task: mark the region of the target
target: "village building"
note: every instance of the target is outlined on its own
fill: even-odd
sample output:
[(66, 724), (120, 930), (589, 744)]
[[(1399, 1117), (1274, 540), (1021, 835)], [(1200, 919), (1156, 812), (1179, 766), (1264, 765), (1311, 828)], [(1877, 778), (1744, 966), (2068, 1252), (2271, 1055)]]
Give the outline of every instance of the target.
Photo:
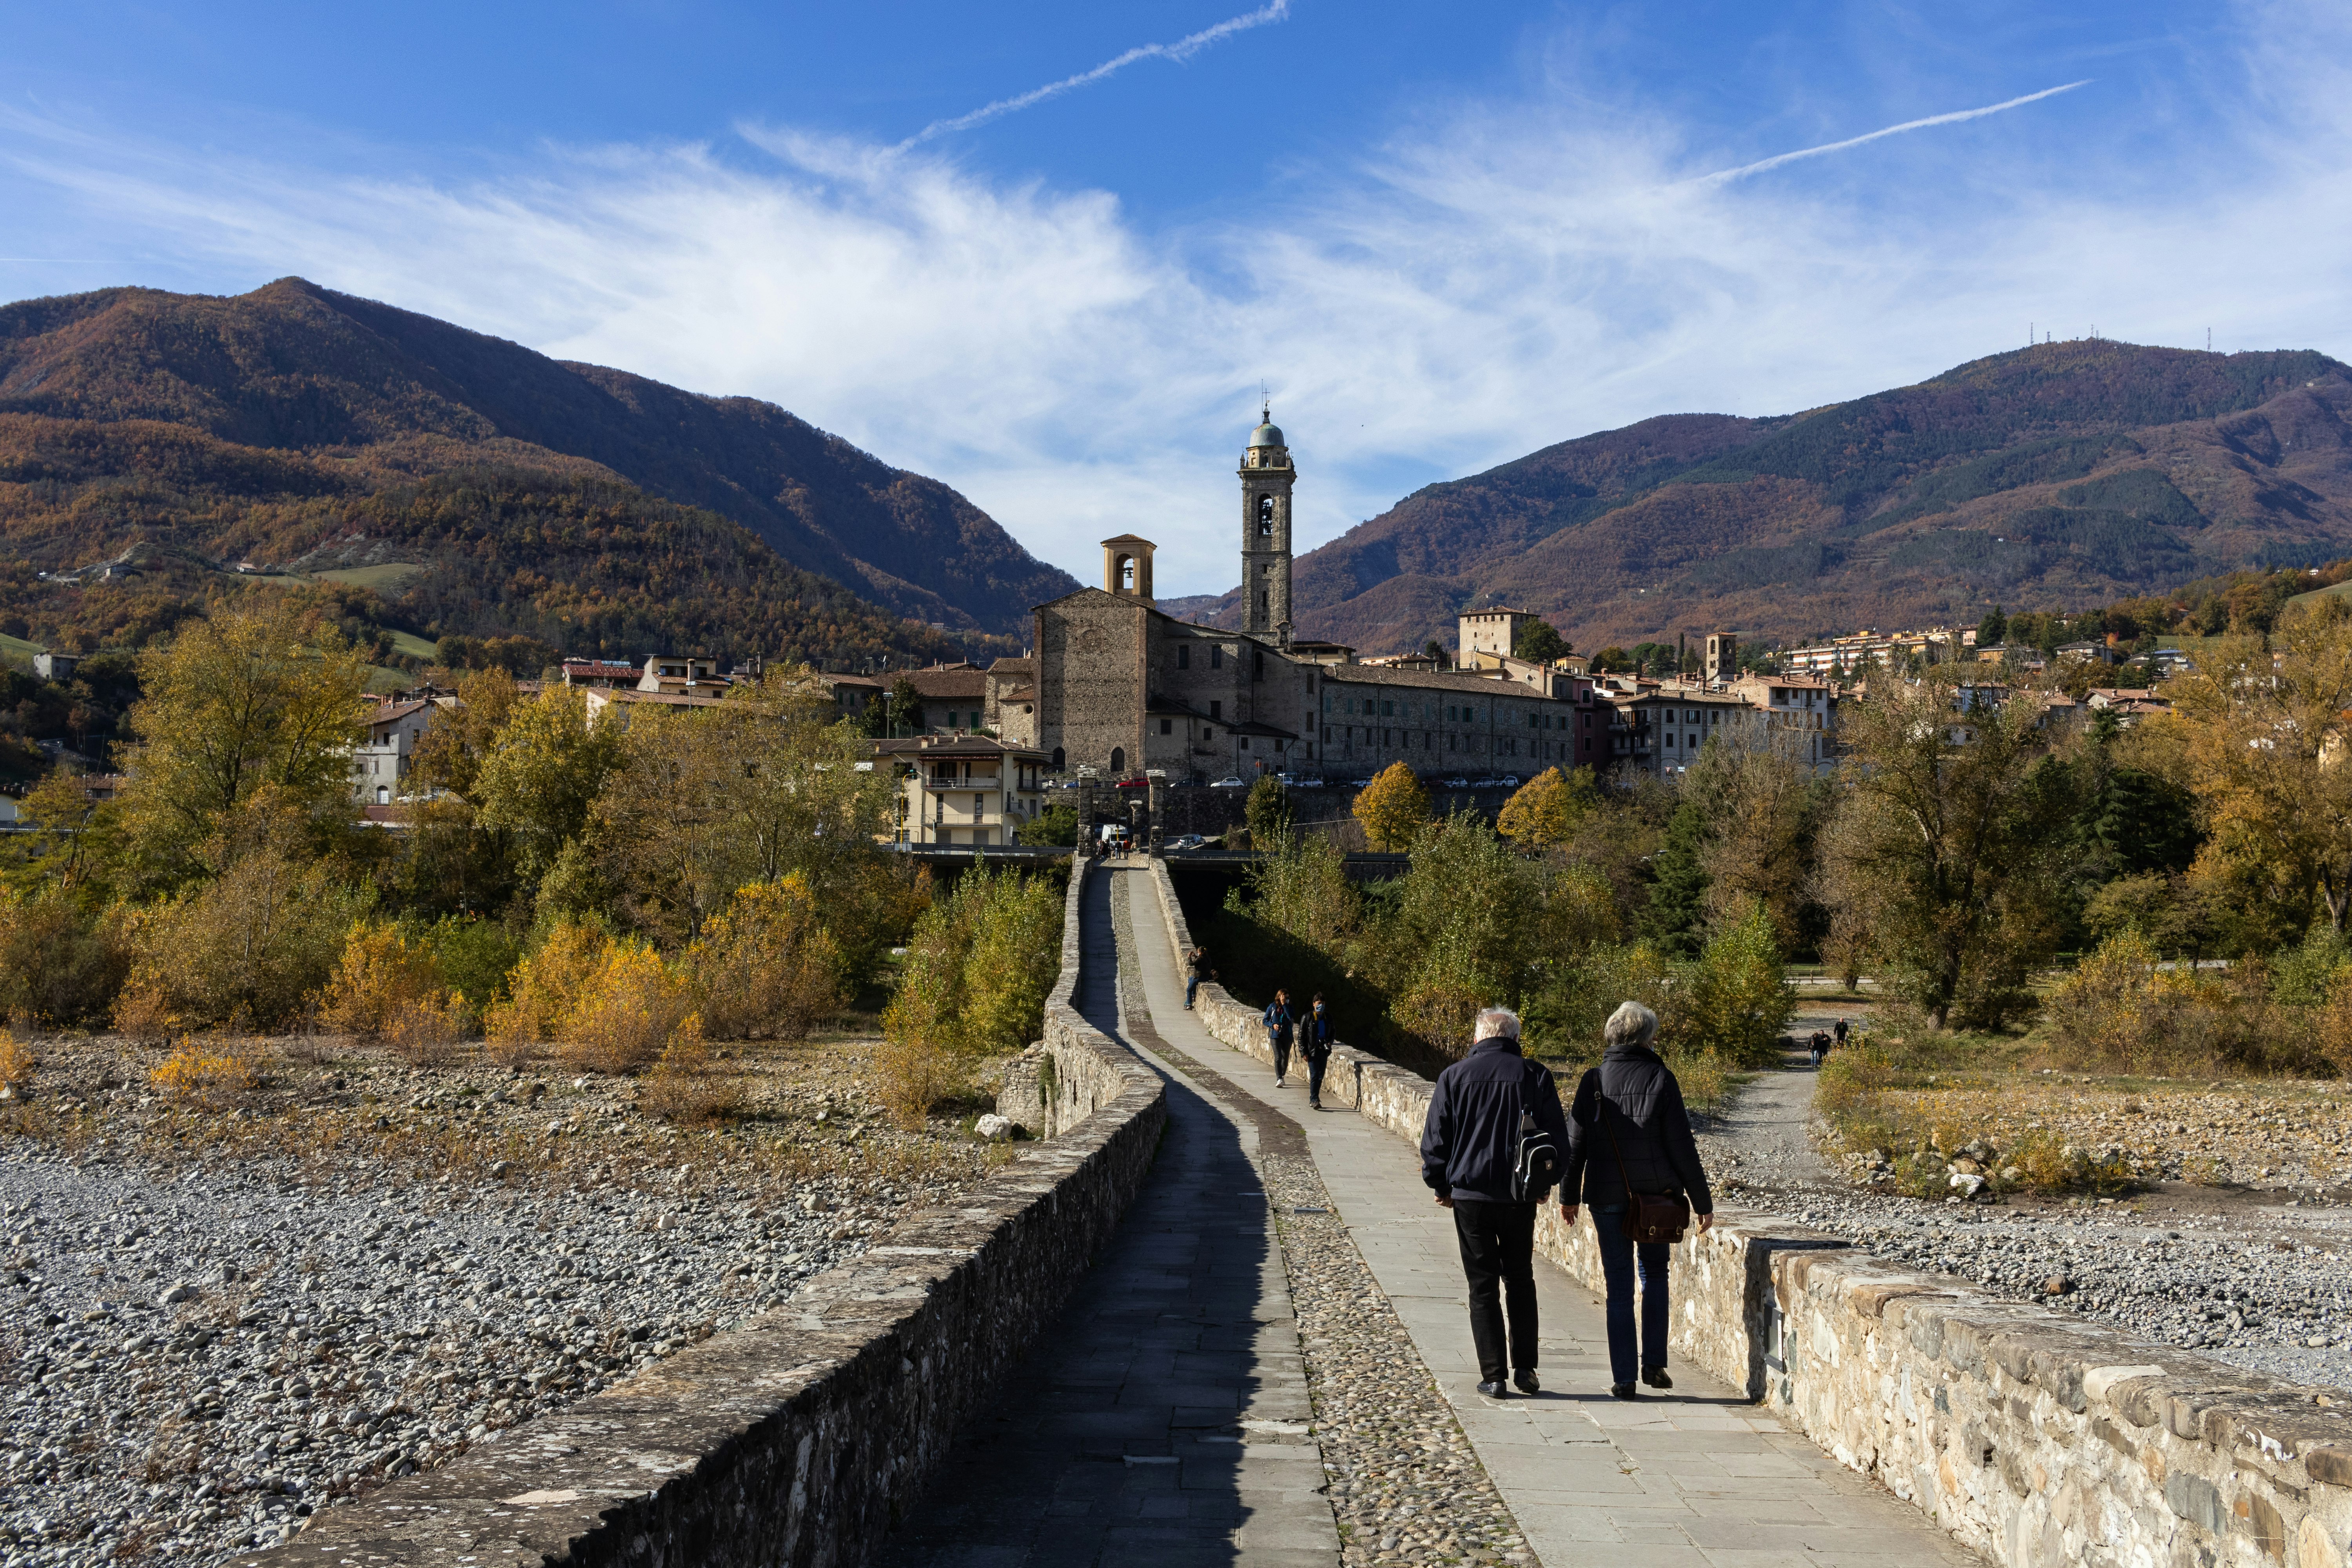
[(1014, 843), (1020, 827), (1044, 812), (1044, 754), (981, 736), (927, 736), (871, 741), (875, 766), (892, 771), (896, 783), (892, 833), (894, 842), (911, 846), (1000, 847)]
[(1106, 540), (1103, 587), (1082, 589), (1037, 607), (1034, 664), (1034, 744), (1055, 774), (1087, 767), (1112, 778), (1160, 771), (1174, 783), (1208, 783), (1274, 773), (1354, 780), (1401, 761), (1420, 773), (1533, 773), (1548, 766), (1593, 765), (1606, 750), (1606, 718), (1588, 676), (1510, 658), (1519, 611), (1491, 608), (1465, 614), (1459, 626), (1463, 659), (1480, 654), (1487, 667), (1441, 670), (1426, 657), (1359, 662), (1345, 645), (1294, 641), (1291, 620), (1292, 500), (1298, 471), (1280, 429), (1266, 419), (1251, 435), (1238, 468), (1242, 502), (1243, 628), (1234, 630), (1186, 622), (1158, 609), (1151, 596), (1153, 542), (1130, 533)]
[(367, 740), (351, 749), (350, 767), (352, 798), (362, 805), (389, 805), (407, 792), (404, 782), (410, 773), (416, 747), (439, 709), (457, 705), (456, 694), (438, 688), (427, 687), (414, 692), (404, 692), (376, 705), (366, 714)]

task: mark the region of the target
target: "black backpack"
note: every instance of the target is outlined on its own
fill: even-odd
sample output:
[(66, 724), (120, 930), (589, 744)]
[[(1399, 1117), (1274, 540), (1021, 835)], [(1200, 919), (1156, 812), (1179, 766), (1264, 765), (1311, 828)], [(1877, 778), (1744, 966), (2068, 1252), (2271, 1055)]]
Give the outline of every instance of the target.
[[(1512, 1199), (1519, 1203), (1540, 1203), (1562, 1177), (1565, 1158), (1549, 1131), (1538, 1125), (1525, 1092), (1519, 1121), (1517, 1149), (1512, 1174)], [(1531, 1074), (1549, 1076), (1541, 1064), (1530, 1064)], [(1536, 1078), (1529, 1076), (1527, 1086), (1530, 1091)]]

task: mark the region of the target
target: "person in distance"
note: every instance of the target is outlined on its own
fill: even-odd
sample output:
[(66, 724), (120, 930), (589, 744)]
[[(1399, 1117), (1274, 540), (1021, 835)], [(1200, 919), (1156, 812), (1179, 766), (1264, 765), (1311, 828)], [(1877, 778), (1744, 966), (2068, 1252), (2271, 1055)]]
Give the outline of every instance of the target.
[(1198, 989), (1201, 984), (1214, 978), (1205, 946), (1195, 945), (1188, 956), (1188, 970), (1185, 1008), (1190, 1011), (1193, 1008)]
[(1309, 1012), (1300, 1026), (1299, 1052), (1307, 1066), (1310, 1109), (1321, 1111), (1320, 1092), (1328, 1062), (1334, 1042), (1333, 1026), (1324, 997), (1318, 993), (1313, 997)]
[(1263, 1015), (1263, 1022), (1268, 1033), (1277, 1088), (1285, 1087), (1288, 1064), (1294, 1039), (1296, 1018), (1288, 1002), (1286, 991), (1278, 989)]
[(1559, 1172), (1568, 1132), (1551, 1071), (1521, 1055), (1519, 1018), (1508, 1009), (1490, 1006), (1477, 1016), (1472, 1051), (1440, 1073), (1429, 1105), (1422, 1144), (1423, 1179), (1454, 1216), (1467, 1285), (1471, 1331), (1480, 1368), (1480, 1394), (1507, 1398), (1513, 1384), (1525, 1394), (1538, 1393), (1538, 1308), (1532, 1266), (1533, 1235), (1538, 1210)]
[[(1603, 1059), (1581, 1077), (1570, 1111), (1566, 1165), (1560, 1189), (1561, 1216), (1572, 1226), (1581, 1206), (1591, 1209), (1602, 1261), (1613, 1397), (1633, 1399), (1637, 1366), (1641, 1381), (1661, 1389), (1673, 1386), (1666, 1370), (1669, 1323), (1668, 1244), (1636, 1243), (1624, 1229), (1627, 1212), (1637, 1193), (1685, 1199), (1702, 1233), (1713, 1226), (1711, 1196), (1675, 1076), (1650, 1045), (1659, 1024), (1652, 1010), (1629, 1000), (1605, 1024)], [(1637, 1260), (1641, 1289), (1640, 1325), (1637, 1343), (1633, 1291)]]

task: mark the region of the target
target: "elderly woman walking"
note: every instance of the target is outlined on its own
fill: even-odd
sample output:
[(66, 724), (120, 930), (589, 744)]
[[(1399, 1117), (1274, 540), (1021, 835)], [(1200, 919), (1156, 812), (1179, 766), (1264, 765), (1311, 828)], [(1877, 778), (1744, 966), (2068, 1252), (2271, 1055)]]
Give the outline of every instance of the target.
[[(1656, 1015), (1639, 1004), (1627, 1001), (1607, 1020), (1603, 1059), (1581, 1077), (1569, 1113), (1569, 1148), (1560, 1194), (1562, 1215), (1572, 1225), (1580, 1204), (1592, 1211), (1603, 1268), (1613, 1397), (1635, 1398), (1635, 1378), (1661, 1389), (1673, 1386), (1667, 1371), (1669, 1235), (1680, 1234), (1675, 1221), (1694, 1211), (1702, 1232), (1712, 1227), (1711, 1197), (1675, 1074), (1650, 1046), (1657, 1028)], [(1642, 1296), (1638, 1342), (1633, 1294), (1637, 1261)], [(1677, 1199), (1688, 1207), (1679, 1213), (1671, 1206)]]

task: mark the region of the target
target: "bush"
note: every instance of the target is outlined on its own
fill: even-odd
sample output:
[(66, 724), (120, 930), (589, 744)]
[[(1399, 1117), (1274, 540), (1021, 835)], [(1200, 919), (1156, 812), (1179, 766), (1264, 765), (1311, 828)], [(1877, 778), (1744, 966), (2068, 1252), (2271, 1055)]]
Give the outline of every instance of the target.
[(450, 915), (424, 927), (419, 936), (445, 984), (462, 998), (470, 1023), (478, 1026), (491, 1006), (504, 996), (509, 974), (522, 958), (524, 943), (519, 935), (501, 922), (475, 916)]
[(1745, 1067), (1772, 1066), (1779, 1061), (1778, 1039), (1794, 1006), (1785, 978), (1771, 918), (1760, 903), (1751, 900), (1734, 919), (1721, 924), (1706, 944), (1698, 960), (1678, 977), (1662, 1017), (1662, 1037), (1675, 1049)]
[(67, 892), (48, 891), (18, 900), (0, 895), (0, 1018), (17, 1018), (49, 1026), (106, 1018), (130, 968), (130, 952), (115, 922)]
[(1059, 972), (1063, 900), (1055, 879), (982, 868), (962, 876), (949, 897), (918, 921), (909, 939), (899, 985), (884, 1016), (886, 1045), (879, 1056), (886, 1103), (902, 1125), (919, 1126), (938, 1100), (961, 1085), (978, 1058), (1019, 1049), (1042, 1033), (1044, 1003)]
[(2333, 999), (2345, 990), (2341, 977), (2327, 990), (2329, 970), (2309, 942), (2283, 965), (2285, 994), (2329, 997), (2318, 1007), (2279, 1003), (2263, 966), (2247, 963), (2220, 978), (2187, 967), (2158, 968), (2155, 949), (2135, 931), (2109, 938), (2053, 991), (2047, 1005), (2054, 1056), (2067, 1066), (2112, 1073), (2325, 1071), (2343, 1023), (2352, 1023), (2352, 1006), (2339, 1007)]
[(142, 912), (132, 927), (135, 974), (160, 989), (170, 1010), (195, 1022), (219, 1024), (243, 1019), (258, 1027), (273, 1027), (298, 1015), (309, 996), (326, 984), (336, 970), (347, 934), (371, 901), (370, 895), (337, 881), (322, 864), (299, 868), (275, 849), (257, 849), (240, 858), (216, 880)]
[(534, 952), (524, 958), (508, 976), (508, 996), (486, 1008), (484, 1025), (488, 1048), (498, 1059), (516, 1066), (531, 1056), (539, 1044), (555, 1039), (595, 972), (608, 939), (597, 925), (563, 921), (555, 924)]
[(1075, 805), (1059, 802), (1046, 809), (1037, 816), (1022, 824), (1016, 831), (1016, 842), (1023, 845), (1047, 847), (1076, 847), (1079, 824)]
[(818, 922), (814, 899), (804, 878), (795, 872), (778, 882), (755, 883), (739, 889), (732, 902), (709, 921), (685, 956), (706, 1030), (719, 1038), (803, 1038), (817, 1019), (841, 1005), (838, 949)]
[(714, 1071), (698, 1020), (690, 1016), (674, 1035), (655, 1068), (646, 1077), (641, 1103), (655, 1114), (674, 1121), (707, 1122), (730, 1116), (740, 1110), (741, 1095), (739, 1083)]
[(444, 993), (443, 976), (431, 951), (394, 924), (373, 920), (355, 923), (346, 936), (341, 957), (322, 998), (320, 1024), (332, 1032), (364, 1037), (383, 1035), (394, 1019), (405, 1019), (415, 1007)]
[(443, 1065), (456, 1058), (465, 1037), (466, 1009), (463, 997), (454, 993), (436, 990), (403, 1000), (390, 1010), (380, 1025), (381, 1038), (397, 1055), (417, 1065)]
[(111, 1026), (115, 1033), (137, 1044), (153, 1046), (167, 1044), (180, 1019), (170, 1008), (169, 997), (163, 987), (150, 976), (134, 976), (121, 991), (112, 1015)]
[(225, 1109), (239, 1104), (256, 1085), (257, 1077), (250, 1047), (240, 1042), (224, 1039), (200, 1040), (188, 1035), (150, 1078), (155, 1088), (175, 1098), (208, 1109)]
[(631, 1073), (656, 1063), (669, 1046), (688, 1032), (698, 1038), (701, 1026), (687, 986), (650, 946), (634, 940), (607, 941), (559, 1026), (560, 1054), (564, 1059), (607, 1073)]
[(17, 1038), (13, 1030), (0, 1025), (0, 1087), (12, 1091), (12, 1097), (22, 1097), (32, 1084), (37, 1065), (28, 1044)]

